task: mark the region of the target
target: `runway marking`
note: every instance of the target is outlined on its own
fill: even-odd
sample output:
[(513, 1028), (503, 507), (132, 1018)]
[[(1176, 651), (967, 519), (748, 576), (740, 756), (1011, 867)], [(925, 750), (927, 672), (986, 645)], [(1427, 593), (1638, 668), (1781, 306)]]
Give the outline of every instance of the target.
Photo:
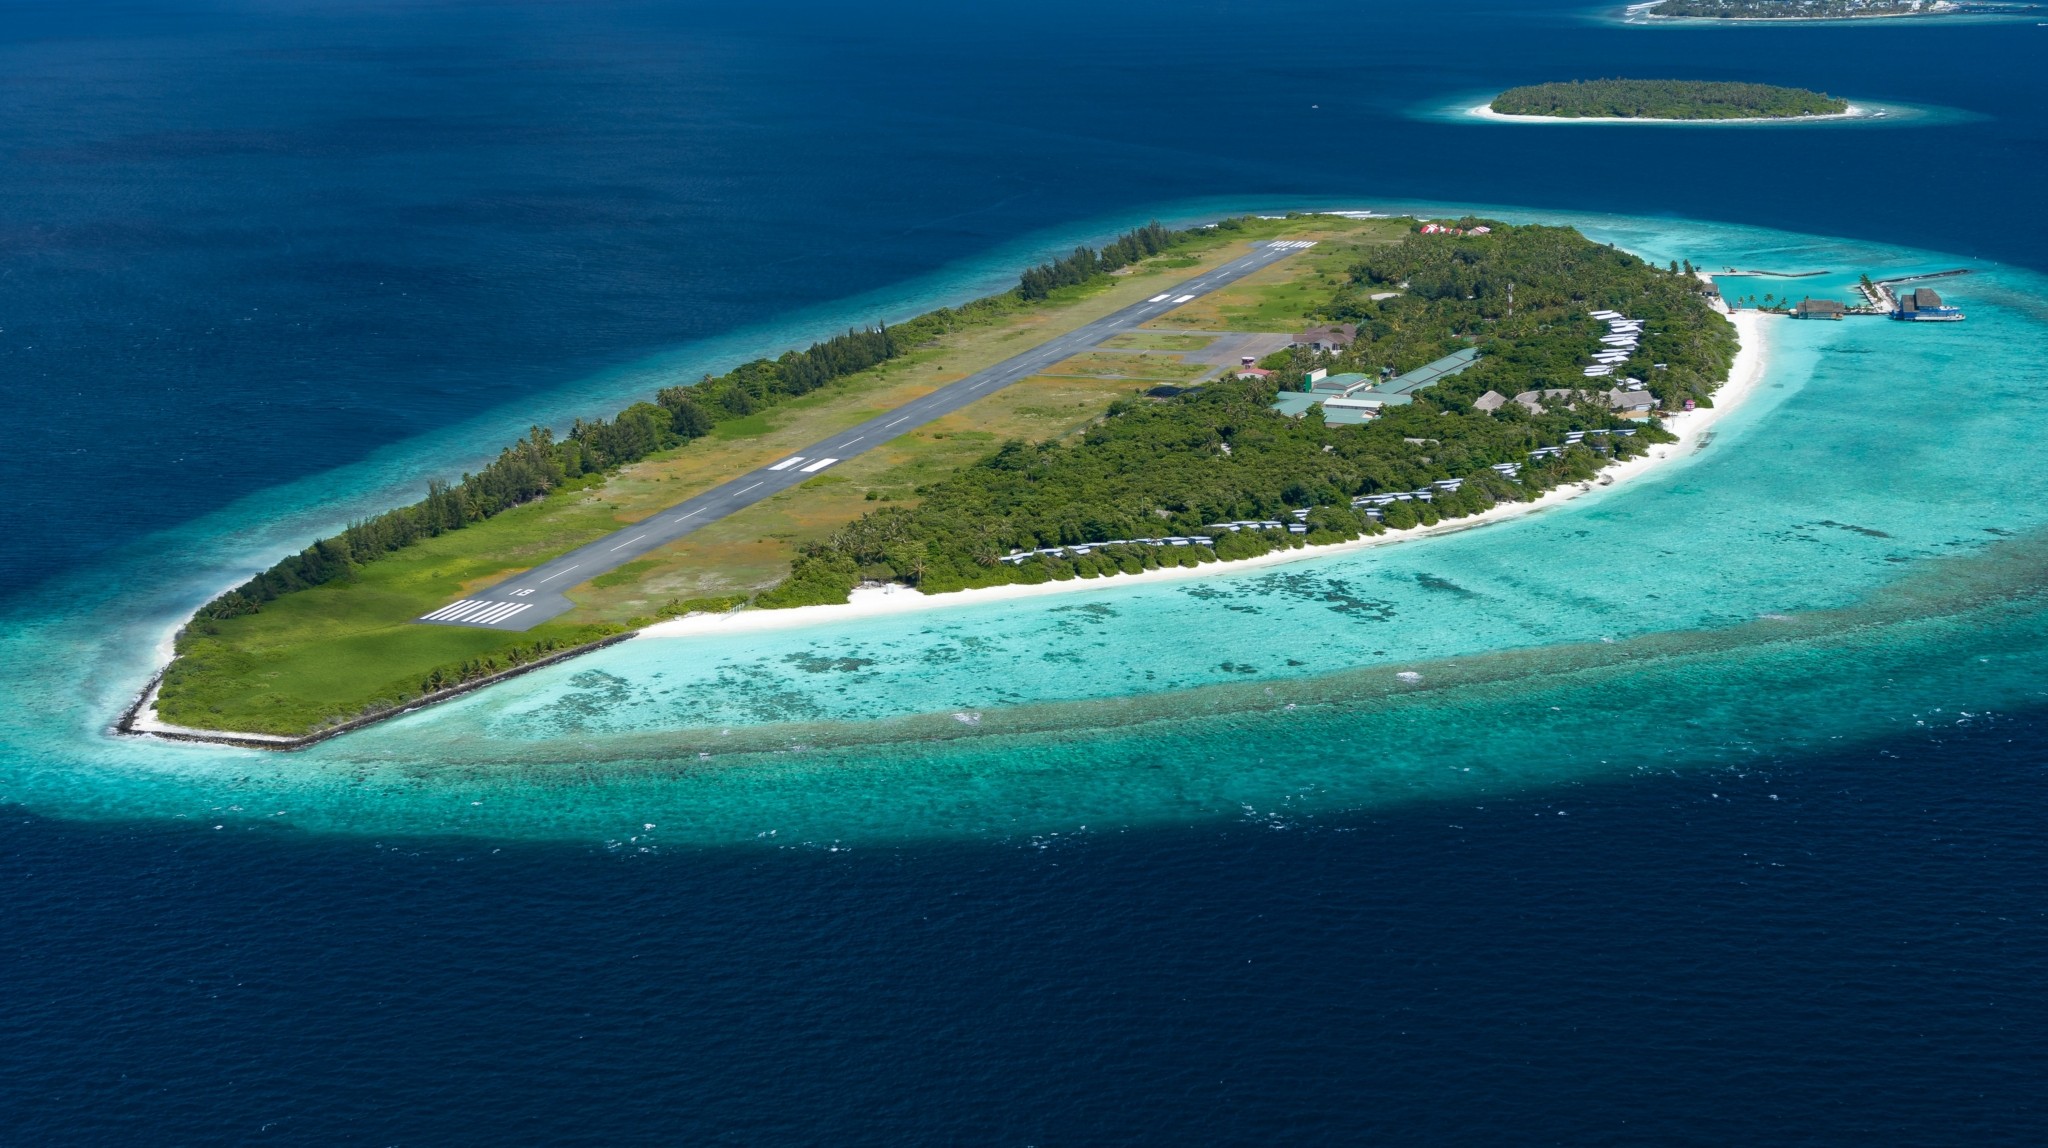
[(530, 608), (530, 604), (522, 603), (505, 603), (498, 605), (493, 609), (466, 620), (472, 625), (494, 625)]
[(1148, 302), (1153, 303), (1158, 303), (1166, 301), (1170, 298), (1171, 292), (1155, 296), (1151, 298)]
[(480, 612), (496, 604), (490, 601), (465, 599), (426, 616), (425, 620), (449, 622), (461, 620), (466, 617)]
[[(759, 481), (741, 490), (734, 493), (733, 497), (738, 497), (763, 484)], [(803, 468), (807, 471), (815, 469), (815, 466)]]
[(579, 567), (582, 564), (578, 563), (540, 580), (539, 584), (544, 584), (573, 570)]
[(1193, 300), (1196, 296), (1193, 294), (1183, 294), (1172, 301), (1177, 304), (1184, 303)]
[(644, 533), (611, 548), (611, 551), (614, 552), (642, 539), (648, 536)]
[(887, 424), (885, 424), (883, 429), (887, 429), (907, 420), (911, 416), (905, 415)]
[(802, 456), (797, 456), (782, 461), (767, 468), (772, 471), (779, 471), (784, 470), (803, 461)]
[(822, 458), (802, 468), (802, 473), (812, 473), (823, 469), (839, 461), (837, 458)]
[(866, 436), (857, 436), (854, 438), (846, 441), (840, 445), (840, 449), (844, 449), (863, 439)]
[(680, 522), (702, 512), (703, 508), (699, 508), (688, 513), (671, 520), (673, 522)]

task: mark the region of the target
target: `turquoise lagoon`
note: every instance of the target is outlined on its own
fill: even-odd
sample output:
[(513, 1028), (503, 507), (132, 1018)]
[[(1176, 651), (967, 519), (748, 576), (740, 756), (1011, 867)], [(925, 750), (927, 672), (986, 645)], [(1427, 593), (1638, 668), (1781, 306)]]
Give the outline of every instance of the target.
[[(281, 545), (280, 521), (302, 534), (425, 470), (452, 438), (395, 451), (379, 465), (297, 489), (160, 537), (178, 561), (136, 555), (44, 591), (5, 640), (4, 687), (18, 707), (2, 729), (0, 794), (51, 817), (194, 818), (230, 831), (564, 838), (635, 850), (716, 841), (828, 848), (947, 836), (1026, 838), (1245, 817), (1283, 827), (1386, 803), (1532, 792), (1646, 772), (1766, 769), (1784, 755), (2037, 703), (2048, 664), (2048, 613), (2039, 597), (2048, 542), (2048, 472), (2035, 461), (2048, 419), (2048, 382), (2034, 352), (2048, 332), (2039, 275), (1988, 266), (1946, 285), (1972, 319), (1934, 329), (1867, 320), (1769, 325), (1769, 371), (1757, 394), (1720, 424), (1712, 443), (1638, 479), (1530, 517), (1449, 536), (1173, 583), (1097, 583), (1068, 594), (743, 635), (638, 641), (292, 755), (113, 738), (104, 729), (150, 671), (154, 644), (193, 604)], [(1692, 222), (1492, 210), (1496, 216), (1567, 223), (1661, 262), (1887, 275), (1968, 262), (1934, 253)], [(993, 262), (900, 296), (905, 309), (957, 298), (999, 274)]]

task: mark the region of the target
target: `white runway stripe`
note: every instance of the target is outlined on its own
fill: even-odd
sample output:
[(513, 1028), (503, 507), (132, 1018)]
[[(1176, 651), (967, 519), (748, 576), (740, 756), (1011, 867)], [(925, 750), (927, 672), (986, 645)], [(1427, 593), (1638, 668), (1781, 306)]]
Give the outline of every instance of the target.
[(1188, 302), (1196, 297), (1192, 294), (1183, 294), (1172, 301), (1177, 304)]
[(797, 456), (782, 461), (767, 468), (772, 471), (779, 471), (784, 470), (803, 461), (802, 456)]
[(464, 599), (426, 615), (421, 620), (439, 620), (464, 606), (470, 605), (471, 601)]
[(1170, 293), (1155, 296), (1150, 299), (1149, 302), (1154, 303), (1164, 302), (1170, 298)]
[(528, 604), (518, 603), (495, 604), (494, 608), (465, 620), (471, 624), (482, 625), (490, 625), (506, 619), (528, 608)]
[(835, 463), (840, 460), (834, 458), (823, 458), (801, 468), (801, 473), (812, 473), (818, 471)]
[(447, 621), (465, 621), (490, 608), (497, 603), (485, 600), (472, 600), (469, 604), (465, 605), (462, 609), (452, 612), (441, 620)]

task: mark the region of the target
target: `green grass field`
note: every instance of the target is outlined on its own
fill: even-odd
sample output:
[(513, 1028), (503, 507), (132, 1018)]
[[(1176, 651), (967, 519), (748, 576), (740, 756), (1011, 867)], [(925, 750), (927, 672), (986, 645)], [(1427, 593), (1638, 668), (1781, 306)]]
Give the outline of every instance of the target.
[(1194, 378), (1209, 369), (1206, 365), (1187, 363), (1178, 356), (1147, 353), (1092, 352), (1068, 359), (1047, 369), (1046, 374), (1054, 376), (1092, 376), (1174, 381)]
[[(524, 634), (412, 624), (412, 619), (817, 440), (888, 410), (1189, 277), (1193, 269), (1233, 259), (1248, 241), (1287, 235), (1320, 238), (1325, 244), (1279, 266), (1271, 283), (1233, 287), (1226, 302), (1239, 312), (1279, 316), (1305, 306), (1311, 279), (1345, 265), (1344, 241), (1375, 242), (1388, 225), (1316, 217), (1271, 221), (1209, 237), (1160, 259), (1054, 296), (989, 326), (964, 329), (916, 352), (745, 419), (723, 423), (707, 439), (634, 463), (588, 489), (566, 490), (364, 565), (351, 580), (283, 596), (251, 615), (197, 624), (182, 634), (157, 705), (162, 719), (186, 726), (279, 734), (301, 734), (417, 697), (428, 674), (544, 642), (578, 643), (648, 621), (672, 603), (751, 594), (781, 581), (802, 544), (825, 537), (883, 500), (913, 501), (915, 489), (977, 459), (1005, 439), (1054, 439), (1085, 427), (1113, 401), (1159, 380), (1188, 379), (1203, 369), (1171, 355), (1101, 354), (1070, 360), (1090, 369), (1023, 380), (919, 431), (852, 459), (824, 475), (568, 592), (579, 609)], [(1207, 337), (1144, 332), (1132, 350), (1192, 350)]]

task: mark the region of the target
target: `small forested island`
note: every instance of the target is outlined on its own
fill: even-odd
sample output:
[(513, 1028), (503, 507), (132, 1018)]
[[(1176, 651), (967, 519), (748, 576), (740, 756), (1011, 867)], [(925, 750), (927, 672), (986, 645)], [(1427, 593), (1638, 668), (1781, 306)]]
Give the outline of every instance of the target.
[(1662, 0), (1629, 6), (1629, 15), (1652, 18), (1735, 20), (1831, 20), (1869, 18), (1900, 18), (1969, 15), (2017, 15), (2039, 12), (2040, 5), (2021, 3), (2002, 3), (1989, 0)]
[[(1152, 226), (1027, 271), (1012, 291), (739, 366), (556, 434), (542, 427), (457, 483), (431, 482), (424, 501), (353, 523), (203, 606), (182, 631), (149, 708), (152, 719), (216, 738), (242, 733), (292, 738), (345, 728), (680, 615), (844, 602), (861, 583), (894, 583), (924, 592), (1073, 580), (1238, 558), (1404, 530), (1526, 502), (1674, 439), (1654, 415), (1703, 405), (1729, 374), (1738, 339), (1690, 267), (1660, 267), (1561, 227), (1299, 215), (1236, 219), (1180, 232)], [(1102, 317), (1148, 301), (1152, 318), (859, 458), (844, 459), (768, 500), (567, 590), (574, 609), (519, 632), (418, 623), (423, 615), (651, 517), (852, 425)], [(1291, 253), (1259, 274), (1202, 298), (1176, 288), (1261, 248)], [(1242, 346), (1279, 347), (1245, 367)]]
[(1778, 119), (1847, 115), (1851, 109), (1847, 101), (1805, 89), (1736, 82), (1664, 80), (1605, 79), (1586, 81), (1556, 82), (1512, 88), (1493, 99), (1489, 109), (1500, 115), (1584, 119), (1726, 120), (1741, 119)]

